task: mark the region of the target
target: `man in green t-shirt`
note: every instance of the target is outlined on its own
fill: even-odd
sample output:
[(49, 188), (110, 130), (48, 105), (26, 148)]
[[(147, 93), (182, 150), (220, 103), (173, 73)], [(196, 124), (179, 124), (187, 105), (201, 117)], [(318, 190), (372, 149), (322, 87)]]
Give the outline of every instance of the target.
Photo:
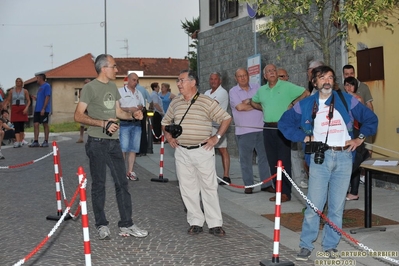
[(126, 177), (126, 168), (120, 144), (119, 145), (118, 134), (119, 125), (116, 123), (118, 118), (126, 120), (136, 119), (140, 120), (144, 117), (141, 109), (134, 112), (126, 112), (122, 110), (118, 101), (121, 97), (116, 86), (112, 81), (116, 79), (117, 67), (114, 59), (111, 55), (101, 54), (95, 59), (95, 69), (98, 74), (97, 78), (87, 84), (83, 87), (81, 96), (75, 112), (75, 121), (89, 126), (88, 131), (88, 139), (85, 147), (90, 163), (90, 172), (92, 180), (92, 186), (91, 191), (93, 211), (95, 216), (95, 225), (101, 240), (110, 238), (109, 223), (106, 218), (104, 209), (105, 201), (106, 167), (107, 165), (110, 169), (114, 181), (118, 208), (120, 215), (120, 220), (118, 223), (120, 230), (119, 235), (124, 236), (146, 237), (148, 232), (137, 227), (132, 220), (132, 207), (131, 196), (128, 190), (128, 181)]
[[(278, 79), (277, 70), (276, 65), (270, 64), (263, 69), (264, 76), (268, 81), (268, 83), (262, 86), (253, 97), (250, 104), (255, 108), (263, 111), (264, 121), (264, 128), (263, 132), (265, 149), (266, 151), (271, 173), (273, 176), (277, 171), (276, 165), (278, 160), (281, 160), (285, 169), (289, 176), (291, 176), (291, 142), (285, 138), (277, 128), (277, 124), (280, 118), (285, 111), (290, 108), (298, 101), (309, 95), (309, 92), (302, 87), (296, 85), (290, 82)], [(291, 201), (291, 184), (283, 174), (282, 178), (283, 184), (282, 189), (281, 202)], [(276, 201), (276, 196), (270, 198), (270, 201)]]

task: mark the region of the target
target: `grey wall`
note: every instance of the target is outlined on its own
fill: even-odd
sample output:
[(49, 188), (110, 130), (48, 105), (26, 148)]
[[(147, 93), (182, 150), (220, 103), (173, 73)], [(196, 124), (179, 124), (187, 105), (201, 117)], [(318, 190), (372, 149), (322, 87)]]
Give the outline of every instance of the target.
[[(254, 44), (254, 34), (252, 31), (252, 22), (249, 17), (245, 17), (204, 32), (200, 32), (199, 36), (198, 55), (198, 60), (199, 88), (201, 93), (209, 89), (208, 82), (210, 72), (218, 71), (223, 75), (223, 81), (222, 86), (227, 90), (236, 85), (234, 74), (237, 68), (242, 67), (247, 67), (247, 58), (255, 53)], [(291, 47), (283, 42), (275, 43), (269, 40), (266, 36), (257, 34), (257, 53), (261, 54), (262, 71), (265, 65), (272, 63), (279, 67), (284, 67), (288, 72), (290, 77), (290, 81), (301, 86), (307, 87), (307, 76), (306, 74), (309, 61), (323, 58), (322, 54), (312, 42), (305, 40), (305, 46), (298, 48), (294, 51)], [(331, 66), (339, 76), (337, 80), (341, 81), (341, 58), (340, 45), (338, 42), (332, 45), (331, 54)], [(228, 132), (228, 148), (231, 155), (235, 156), (238, 154), (235, 140), (234, 129), (232, 125)], [(231, 113), (230, 106), (228, 111)]]

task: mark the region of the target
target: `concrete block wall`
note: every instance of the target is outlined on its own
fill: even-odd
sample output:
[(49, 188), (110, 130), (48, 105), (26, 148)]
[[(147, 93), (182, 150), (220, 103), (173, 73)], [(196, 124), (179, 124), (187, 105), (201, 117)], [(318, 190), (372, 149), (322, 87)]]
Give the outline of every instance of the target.
[[(240, 67), (247, 67), (247, 58), (255, 53), (254, 40), (254, 34), (252, 31), (252, 21), (249, 17), (245, 17), (204, 32), (200, 32), (199, 36), (198, 59), (199, 89), (202, 93), (209, 89), (209, 75), (211, 72), (218, 71), (222, 74), (223, 79), (222, 86), (229, 91), (236, 83), (234, 76), (236, 69)], [(307, 87), (307, 69), (309, 61), (319, 59), (323, 59), (322, 53), (317, 49), (316, 45), (309, 40), (305, 40), (305, 45), (294, 50), (289, 45), (282, 42), (274, 43), (265, 36), (257, 33), (257, 53), (261, 54), (262, 71), (265, 65), (272, 63), (278, 67), (282, 67), (286, 68), (289, 74), (291, 82), (302, 86)], [(333, 44), (331, 52), (331, 62), (337, 74), (341, 74), (341, 53), (339, 44)], [(238, 154), (234, 131), (234, 127), (232, 125), (228, 131), (228, 148), (231, 155), (236, 157)], [(342, 80), (339, 76), (337, 80)], [(231, 113), (230, 106), (228, 112)]]

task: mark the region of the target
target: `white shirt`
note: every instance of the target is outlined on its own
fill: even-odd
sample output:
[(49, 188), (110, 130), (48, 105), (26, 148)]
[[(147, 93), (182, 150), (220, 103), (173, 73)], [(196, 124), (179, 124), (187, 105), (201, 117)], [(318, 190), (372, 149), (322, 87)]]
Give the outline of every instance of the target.
[(119, 92), (121, 96), (121, 99), (119, 100), (121, 108), (122, 107), (138, 107), (138, 105), (140, 105), (144, 106), (144, 100), (143, 96), (139, 90), (135, 89), (134, 93), (126, 86), (123, 87), (118, 89)]
[[(223, 110), (224, 109), (226, 112), (228, 107), (229, 97), (228, 92), (220, 85), (212, 94), (211, 92), (212, 90), (210, 89), (205, 92), (204, 95), (208, 96), (213, 99), (217, 101)], [(212, 123), (214, 127), (218, 127), (220, 125), (212, 121)]]
[(327, 144), (330, 146), (345, 146), (345, 141), (351, 139), (344, 121), (342, 117), (338, 111), (335, 108), (333, 112), (333, 116), (329, 127), (329, 118), (328, 120), (329, 110), (330, 106), (325, 105), (326, 98), (325, 100), (320, 99), (319, 102), (320, 106), (315, 118), (314, 123), (314, 132), (313, 130), (314, 141), (320, 141), (324, 143), (326, 138), (327, 130), (329, 131), (328, 135)]

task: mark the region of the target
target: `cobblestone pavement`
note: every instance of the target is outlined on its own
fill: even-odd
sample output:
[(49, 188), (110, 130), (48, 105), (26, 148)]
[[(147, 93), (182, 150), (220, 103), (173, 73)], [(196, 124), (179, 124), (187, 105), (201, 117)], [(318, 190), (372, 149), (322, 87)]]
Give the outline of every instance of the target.
[[(149, 231), (149, 236), (143, 239), (131, 237), (125, 238), (119, 236), (117, 222), (119, 217), (116, 204), (114, 188), (111, 176), (107, 173), (107, 192), (106, 211), (111, 233), (111, 240), (105, 241), (98, 240), (95, 228), (90, 198), (90, 178), (87, 158), (84, 151), (84, 145), (75, 143), (76, 137), (68, 137), (58, 143), (60, 153), (64, 184), (68, 200), (70, 200), (78, 185), (77, 168), (81, 165), (87, 173), (89, 182), (87, 190), (92, 264), (97, 265), (210, 265), (259, 265), (260, 261), (272, 259), (273, 240), (227, 215), (223, 214), (226, 237), (216, 237), (208, 233), (208, 229), (205, 224), (204, 232), (196, 236), (191, 236), (186, 233), (189, 226), (186, 221), (186, 217), (176, 181), (165, 183), (151, 182), (151, 178), (158, 177), (136, 164), (135, 170), (141, 181), (129, 183), (134, 208), (133, 219), (138, 226)], [(51, 155), (33, 164), (9, 169), (0, 169), (1, 220), (0, 265), (12, 265), (27, 256), (49, 233), (57, 222), (45, 219), (48, 215), (57, 215), (55, 191), (53, 156)], [(29, 260), (23, 265), (84, 265), (85, 261), (84, 256), (81, 217), (76, 220), (65, 220), (45, 245)], [(6, 159), (0, 161), (0, 167), (20, 164), (35, 160), (50, 153), (53, 148), (33, 148), (23, 147), (16, 149), (4, 149), (3, 153)], [(280, 244), (280, 262), (292, 261), (297, 265), (313, 265), (314, 261), (302, 262), (295, 261), (296, 252)], [(76, 202), (71, 209), (73, 213), (76, 208)]]

